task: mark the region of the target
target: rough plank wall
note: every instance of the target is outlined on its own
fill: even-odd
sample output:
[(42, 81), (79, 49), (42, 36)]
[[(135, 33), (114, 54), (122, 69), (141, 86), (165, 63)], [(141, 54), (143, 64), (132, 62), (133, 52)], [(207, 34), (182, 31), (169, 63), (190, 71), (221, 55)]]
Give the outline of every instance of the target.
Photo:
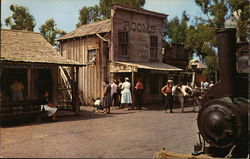
[[(157, 36), (158, 38), (158, 54), (159, 60), (160, 62), (162, 58), (161, 56), (161, 52), (162, 42), (161, 44), (162, 34), (163, 20), (155, 17), (138, 14), (134, 14), (129, 12), (118, 10), (117, 9), (116, 14), (112, 18), (113, 22), (112, 27), (113, 38), (112, 45), (113, 48), (112, 53), (114, 59), (118, 61), (123, 60), (125, 59), (123, 58), (118, 56), (118, 33), (124, 31), (126, 31), (129, 26), (130, 30), (129, 32), (128, 30), (129, 35), (129, 39), (128, 54), (129, 57), (127, 61), (138, 62), (149, 62), (150, 54), (150, 36)], [(145, 27), (149, 27), (149, 31), (145, 31)], [(154, 32), (151, 31), (150, 27), (154, 27)]]
[[(102, 96), (102, 86), (103, 82), (102, 67), (101, 68), (102, 63), (102, 59), (99, 55), (101, 54), (99, 47), (99, 42), (100, 42), (99, 38), (95, 37), (88, 37), (88, 38), (73, 40), (65, 42), (62, 43), (61, 48), (61, 53), (64, 57), (83, 63), (88, 63), (86, 67), (83, 67), (79, 69), (79, 92), (80, 96), (83, 100), (83, 104), (87, 105), (91, 103), (93, 101), (90, 99), (95, 99)], [(88, 50), (92, 50), (91, 49), (97, 49), (96, 64), (92, 65), (93, 64), (88, 62)]]

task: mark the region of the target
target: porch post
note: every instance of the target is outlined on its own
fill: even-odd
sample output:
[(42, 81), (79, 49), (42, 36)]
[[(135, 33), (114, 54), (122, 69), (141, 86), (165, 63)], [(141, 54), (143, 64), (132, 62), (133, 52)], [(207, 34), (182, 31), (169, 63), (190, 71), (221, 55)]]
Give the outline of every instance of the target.
[(74, 111), (76, 111), (76, 102), (75, 98), (76, 100), (75, 87), (75, 71), (73, 66), (71, 66), (71, 77), (72, 77), (71, 81), (72, 95), (72, 106)]
[(134, 106), (135, 104), (134, 105), (135, 100), (135, 96), (134, 91), (135, 83), (134, 79), (135, 81), (134, 73), (132, 70), (132, 83), (131, 81), (132, 87), (132, 108), (134, 108)]
[(26, 100), (30, 100), (31, 98), (31, 68), (28, 68), (27, 73), (27, 98), (24, 99)]
[(52, 85), (52, 100), (53, 104), (58, 105), (57, 97), (58, 93), (58, 89), (57, 91), (58, 85), (58, 66), (54, 67), (53, 67), (51, 71), (52, 75), (52, 81), (50, 82)]
[(192, 77), (192, 88), (194, 88), (195, 82), (195, 72), (193, 70)]
[(76, 97), (75, 102), (76, 112), (77, 114), (80, 110), (79, 99), (79, 87), (78, 89), (79, 85), (78, 86), (79, 78), (79, 67), (76, 67), (76, 72), (75, 87), (75, 92), (76, 90), (75, 95), (76, 95), (75, 99)]

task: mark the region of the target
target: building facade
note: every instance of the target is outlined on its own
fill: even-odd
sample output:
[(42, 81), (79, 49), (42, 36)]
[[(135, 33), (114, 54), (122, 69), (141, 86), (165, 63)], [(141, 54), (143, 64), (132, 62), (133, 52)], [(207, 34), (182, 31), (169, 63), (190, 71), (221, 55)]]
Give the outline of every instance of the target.
[[(59, 90), (62, 88), (59, 81), (59, 67), (65, 66), (75, 71), (73, 82), (78, 83), (76, 75), (78, 75), (77, 70), (84, 65), (72, 60), (69, 60), (58, 55), (57, 51), (38, 33), (25, 31), (15, 30), (7, 30), (1, 29), (1, 68), (0, 73), (1, 77), (0, 90), (0, 104), (13, 102), (12, 96), (12, 92), (10, 88), (11, 84), (15, 81), (18, 81), (22, 83), (24, 87), (23, 94), (23, 98), (20, 102), (24, 101), (28, 103), (29, 101), (40, 100), (44, 92), (48, 91), (51, 97), (52, 102), (60, 107), (61, 106), (60, 99), (62, 90)], [(76, 111), (79, 111), (78, 98), (73, 97), (68, 105), (69, 106)], [(71, 93), (76, 94), (78, 89), (76, 86), (74, 90), (69, 90)]]
[(133, 95), (134, 93), (135, 80), (141, 79), (144, 84), (144, 103), (153, 103), (161, 101), (160, 89), (165, 83), (167, 81), (169, 72), (183, 70), (176, 67), (162, 63), (162, 33), (164, 21), (167, 17), (167, 15), (142, 9), (115, 4), (111, 6), (111, 19), (106, 20), (84, 25), (65, 35), (59, 39), (60, 45), (61, 55), (73, 60), (87, 64), (87, 67), (80, 69), (79, 79), (79, 86), (82, 98), (83, 104), (89, 104), (93, 98), (94, 99), (102, 97), (103, 93), (103, 82), (107, 80), (111, 81), (115, 79), (129, 77), (132, 86), (131, 90)]

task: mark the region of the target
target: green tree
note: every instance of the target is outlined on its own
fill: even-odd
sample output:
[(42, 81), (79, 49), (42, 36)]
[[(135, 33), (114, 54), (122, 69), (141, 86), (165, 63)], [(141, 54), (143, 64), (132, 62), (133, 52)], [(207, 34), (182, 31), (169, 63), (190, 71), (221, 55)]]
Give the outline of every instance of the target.
[(144, 3), (145, 5), (145, 0), (100, 0), (99, 5), (96, 5), (92, 7), (83, 7), (79, 12), (79, 20), (77, 24), (76, 23), (76, 27), (80, 27), (82, 25), (90, 23), (97, 21), (106, 19), (110, 18), (111, 14), (110, 9), (110, 5), (113, 4), (123, 4), (139, 8), (143, 7)]
[(56, 46), (57, 46), (57, 42), (54, 40), (66, 34), (66, 32), (57, 28), (56, 29), (56, 25), (54, 19), (49, 19), (44, 23), (46, 24), (41, 25), (40, 30), (41, 35), (43, 35), (43, 36), (51, 45)]
[(195, 0), (196, 4), (200, 7), (203, 12), (207, 17), (209, 22), (212, 26), (214, 26), (218, 28), (223, 28), (224, 26), (224, 24), (228, 14), (228, 9), (229, 7), (228, 0)]
[(102, 19), (100, 13), (99, 8), (96, 4), (94, 7), (83, 7), (79, 12), (79, 21), (76, 25), (76, 27), (80, 27), (82, 25), (90, 23), (101, 20)]
[(241, 41), (246, 41), (247, 39), (247, 31), (249, 28), (249, 17), (250, 11), (249, 13), (250, 7), (250, 2), (247, 0), (195, 0), (196, 3), (201, 9), (206, 16), (210, 25), (214, 26), (219, 29), (220, 28), (224, 28), (225, 21), (230, 17), (230, 16), (235, 18), (237, 23), (237, 35)]
[(179, 18), (177, 16), (172, 19), (172, 20), (168, 22), (166, 19), (165, 24), (164, 30), (165, 30), (164, 34), (164, 38), (170, 43), (184, 44), (186, 40), (187, 36), (188, 24), (189, 18), (185, 11), (182, 13), (182, 17), (180, 21)]
[(208, 67), (203, 73), (209, 79), (213, 80), (215, 73), (218, 69), (218, 59), (216, 54), (216, 50), (212, 49), (216, 47), (215, 40), (215, 32), (219, 29), (224, 27), (226, 19), (230, 17), (234, 17), (237, 21), (237, 35), (241, 41), (247, 41), (247, 31), (249, 28), (249, 16), (250, 4), (248, 0), (195, 0), (196, 4), (200, 7), (204, 14), (207, 18), (207, 20), (200, 17), (195, 29), (190, 29), (190, 33), (188, 33), (189, 38), (188, 39), (189, 42), (188, 46), (194, 48), (197, 54), (200, 55)]
[(34, 18), (26, 7), (22, 6), (14, 5), (13, 4), (10, 6), (10, 10), (14, 13), (12, 15), (5, 19), (6, 26), (10, 26), (11, 29), (16, 30), (20, 30), (33, 31), (35, 26), (35, 20)]
[(103, 18), (106, 19), (107, 19), (111, 17), (110, 6), (112, 4), (121, 4), (130, 6), (134, 7), (141, 8), (144, 6), (145, 2), (145, 0), (100, 0), (99, 4), (100, 12)]
[[(238, 30), (237, 31), (237, 35), (241, 41), (247, 41), (248, 36), (249, 32), (246, 32), (250, 29), (249, 25), (250, 7), (250, 2), (247, 0), (228, 0), (230, 9), (231, 10), (231, 14), (237, 21), (237, 26)], [(249, 42), (249, 39), (248, 40)]]

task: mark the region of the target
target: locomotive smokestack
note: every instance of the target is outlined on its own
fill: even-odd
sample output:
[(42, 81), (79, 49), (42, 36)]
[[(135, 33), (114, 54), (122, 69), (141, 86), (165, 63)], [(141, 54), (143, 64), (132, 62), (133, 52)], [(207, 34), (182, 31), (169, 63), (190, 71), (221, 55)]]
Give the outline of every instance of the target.
[(219, 65), (220, 77), (220, 81), (223, 86), (222, 85), (223, 89), (219, 91), (223, 91), (223, 96), (234, 96), (235, 94), (236, 71), (236, 29), (232, 28), (229, 28), (218, 31), (216, 34), (216, 38), (218, 47)]

